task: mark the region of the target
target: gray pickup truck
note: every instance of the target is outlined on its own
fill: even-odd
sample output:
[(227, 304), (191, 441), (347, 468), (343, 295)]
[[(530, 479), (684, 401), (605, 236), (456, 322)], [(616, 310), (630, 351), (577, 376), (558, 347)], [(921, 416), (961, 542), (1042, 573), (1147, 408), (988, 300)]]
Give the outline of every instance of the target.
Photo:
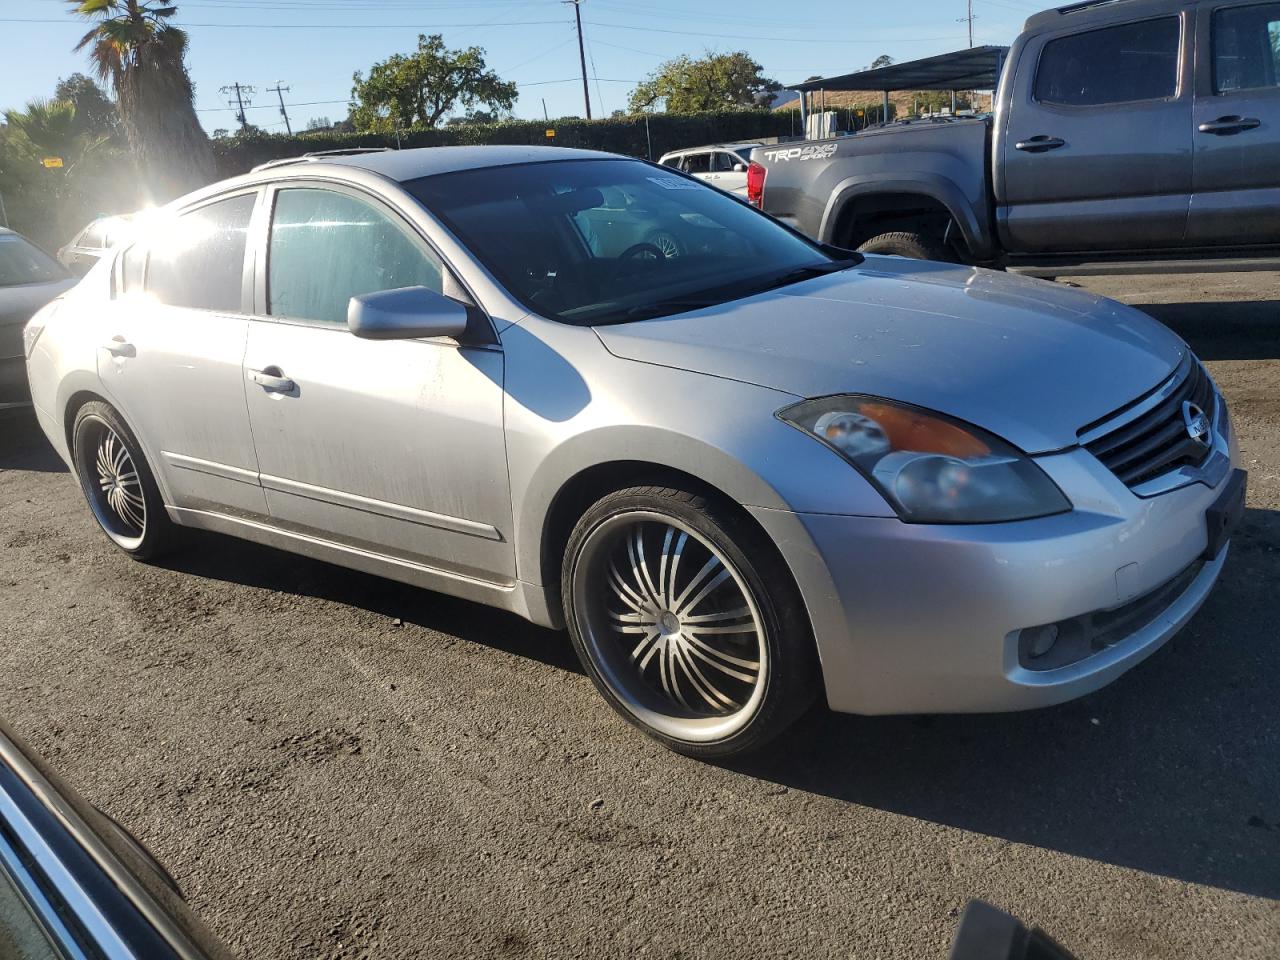
[(847, 137), (758, 148), (752, 152), (748, 198), (767, 212), (825, 243), (867, 251), (995, 266), (1042, 276), (1185, 269), (1187, 260), (1203, 261), (1196, 269), (1272, 269), (1280, 267), (1280, 3), (1243, 0), (1092, 0), (1031, 16), (1005, 60), (991, 118), (892, 124)]

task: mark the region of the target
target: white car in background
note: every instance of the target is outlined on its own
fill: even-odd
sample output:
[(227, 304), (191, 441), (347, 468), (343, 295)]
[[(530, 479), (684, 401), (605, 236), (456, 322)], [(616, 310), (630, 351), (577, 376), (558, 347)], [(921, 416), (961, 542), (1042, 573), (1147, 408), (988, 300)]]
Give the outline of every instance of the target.
[(747, 170), (752, 149), (762, 145), (757, 143), (735, 143), (731, 144), (704, 146), (668, 152), (659, 159), (660, 164), (678, 169), (726, 192), (745, 197), (747, 192)]

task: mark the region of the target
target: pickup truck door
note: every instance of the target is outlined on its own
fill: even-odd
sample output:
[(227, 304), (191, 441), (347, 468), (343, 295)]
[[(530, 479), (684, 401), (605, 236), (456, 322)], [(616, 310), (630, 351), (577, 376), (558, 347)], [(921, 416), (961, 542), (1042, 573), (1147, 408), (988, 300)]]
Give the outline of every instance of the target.
[(1002, 241), (1013, 254), (1164, 247), (1183, 243), (1191, 191), (1191, 13), (1174, 13), (1160, 17), (1134, 20), (1086, 30), (1061, 30), (1034, 38), (1021, 50), (1011, 91), (1008, 121), (1000, 147), (997, 186), (997, 212)]
[(1193, 189), (1187, 238), (1198, 244), (1248, 245), (1280, 243), (1280, 2), (1259, 3), (1254, 0), (1198, 8), (1196, 93), (1193, 111), (1194, 160)]

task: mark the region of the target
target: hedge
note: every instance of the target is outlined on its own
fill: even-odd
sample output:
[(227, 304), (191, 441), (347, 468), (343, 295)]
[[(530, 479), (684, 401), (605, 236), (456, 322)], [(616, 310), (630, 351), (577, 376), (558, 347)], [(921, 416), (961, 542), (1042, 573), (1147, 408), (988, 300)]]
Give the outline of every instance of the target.
[[(588, 120), (569, 118), (546, 121), (509, 121), (492, 124), (466, 124), (403, 132), (398, 139), (394, 134), (306, 133), (293, 136), (258, 134), (214, 139), (213, 148), (219, 176), (240, 174), (261, 163), (309, 152), (358, 147), (416, 147), (489, 144), (538, 145), (594, 149), (654, 159), (671, 150), (705, 144), (787, 136), (799, 132), (797, 120), (790, 111), (738, 110), (689, 114), (658, 114)], [(556, 132), (553, 138), (545, 134), (552, 129)]]

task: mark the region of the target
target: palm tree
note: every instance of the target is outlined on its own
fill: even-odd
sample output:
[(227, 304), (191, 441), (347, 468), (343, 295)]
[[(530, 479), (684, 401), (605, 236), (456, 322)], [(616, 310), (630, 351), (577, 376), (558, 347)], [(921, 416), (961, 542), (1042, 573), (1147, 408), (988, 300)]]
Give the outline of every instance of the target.
[(75, 14), (94, 23), (75, 48), (76, 52), (88, 48), (90, 60), (102, 80), (111, 83), (128, 140), (153, 199), (161, 202), (214, 180), (215, 174), (210, 144), (194, 113), (193, 90), (184, 62), (187, 45), (187, 33), (167, 22), (177, 10), (174, 5), (162, 5), (155, 0), (68, 0)]

